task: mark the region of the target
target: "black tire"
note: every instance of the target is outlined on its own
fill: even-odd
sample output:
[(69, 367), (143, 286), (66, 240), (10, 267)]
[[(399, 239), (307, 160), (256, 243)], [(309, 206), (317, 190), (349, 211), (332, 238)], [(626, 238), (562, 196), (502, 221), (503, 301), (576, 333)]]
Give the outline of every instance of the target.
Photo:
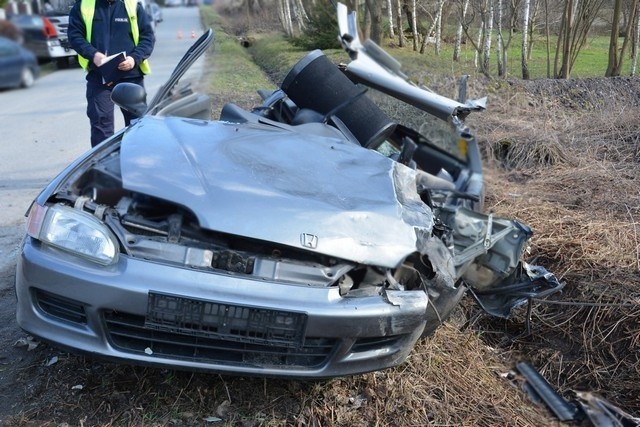
[(57, 69), (62, 70), (60, 69), (65, 69), (69, 68), (69, 58), (67, 57), (64, 57), (56, 59), (56, 65)]

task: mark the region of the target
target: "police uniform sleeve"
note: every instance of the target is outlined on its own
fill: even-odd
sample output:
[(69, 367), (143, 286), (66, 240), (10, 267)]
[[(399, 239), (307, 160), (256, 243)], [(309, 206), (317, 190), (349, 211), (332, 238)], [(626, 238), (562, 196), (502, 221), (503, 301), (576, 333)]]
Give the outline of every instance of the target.
[(72, 48), (81, 56), (88, 59), (91, 62), (98, 50), (86, 40), (86, 27), (81, 15), (80, 6), (81, 2), (77, 1), (72, 8), (69, 15), (69, 23), (67, 35), (68, 36), (68, 40)]

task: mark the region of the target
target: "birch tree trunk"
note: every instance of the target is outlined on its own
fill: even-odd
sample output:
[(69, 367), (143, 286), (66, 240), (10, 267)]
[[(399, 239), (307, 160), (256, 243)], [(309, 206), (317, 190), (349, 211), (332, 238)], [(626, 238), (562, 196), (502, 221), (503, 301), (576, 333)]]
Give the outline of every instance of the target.
[(418, 50), (417, 44), (418, 42), (417, 18), (417, 15), (416, 0), (412, 0), (411, 12), (412, 18), (411, 17), (412, 21), (411, 23), (413, 32), (413, 50), (416, 51)]
[(483, 39), (484, 29), (485, 25), (484, 22), (481, 22), (480, 29), (479, 27), (477, 38), (475, 45), (474, 62), (474, 66), (476, 69), (479, 67), (480, 49), (481, 44)]
[(301, 32), (306, 28), (306, 24), (309, 20), (308, 14), (307, 14), (302, 0), (295, 0), (295, 6), (294, 11), (296, 20), (299, 28)]
[(288, 22), (287, 18), (287, 14), (288, 0), (277, 0), (277, 6), (279, 19), (281, 23), (282, 27), (284, 31), (287, 36), (292, 36), (292, 28), (290, 25), (290, 21)]
[(485, 9), (486, 13), (486, 17), (484, 19), (485, 24), (484, 37), (482, 51), (482, 56), (483, 60), (481, 69), (484, 74), (489, 75), (490, 65), (490, 56), (493, 28), (493, 17), (494, 11), (493, 4), (493, 0), (487, 0), (486, 8)]
[(465, 21), (467, 9), (469, 4), (469, 0), (463, 0), (462, 10), (459, 19), (459, 24), (457, 29), (455, 43), (454, 47), (453, 60), (455, 61), (459, 61), (460, 57), (462, 41), (463, 31), (463, 25), (465, 25)]
[(285, 21), (283, 9), (282, 0), (277, 0), (276, 3), (276, 8), (278, 17), (284, 31), (285, 28), (285, 24), (284, 26)]
[(529, 73), (527, 55), (528, 44), (528, 40), (527, 40), (529, 32), (528, 30), (529, 20), (530, 0), (524, 0), (523, 3), (522, 40), (522, 55), (521, 59), (522, 75), (523, 80), (529, 80), (530, 76)]
[(435, 18), (432, 24), (424, 35), (421, 43), (420, 52), (423, 55), (425, 51), (430, 39), (429, 35), (433, 33), (437, 25), (437, 18)]
[(528, 32), (529, 30), (528, 39), (527, 60), (530, 60), (534, 42), (534, 34), (537, 23), (540, 2), (534, 0), (532, 4), (534, 5), (530, 4), (529, 19)]
[(497, 59), (498, 77), (506, 77), (506, 66), (505, 68), (506, 58), (502, 55), (505, 55), (504, 42), (502, 31), (502, 23), (503, 17), (502, 0), (498, 0), (497, 7), (497, 36), (496, 51)]
[(284, 0), (284, 7), (286, 26), (286, 34), (289, 36), (293, 36), (294, 32), (293, 31), (291, 8), (290, 0)]
[(437, 12), (435, 20), (436, 24), (435, 39), (436, 46), (435, 47), (436, 51), (436, 55), (440, 55), (441, 51), (442, 37), (442, 21), (443, 9), (445, 0), (438, 0), (438, 5)]
[[(640, 10), (639, 12), (640, 4), (636, 8), (636, 15), (635, 30), (633, 47), (632, 58), (632, 63), (631, 76), (635, 76), (637, 70), (638, 54), (639, 49), (638, 45), (640, 42)], [(630, 21), (630, 25), (632, 24)]]
[(545, 16), (545, 27), (546, 49), (547, 75), (547, 78), (551, 78), (551, 68), (550, 47), (550, 31), (549, 26), (550, 28), (549, 17), (549, 10), (548, 0), (544, 0)]
[(392, 40), (395, 36), (394, 23), (393, 11), (392, 0), (387, 0), (387, 8), (389, 27), (389, 36)]
[(295, 7), (296, 15), (296, 19), (300, 21), (298, 24), (299, 25), (301, 29), (303, 29), (307, 27), (306, 23), (309, 22), (309, 14), (307, 14), (307, 12), (304, 7), (304, 3), (302, 3), (302, 0), (295, 0), (296, 4), (296, 9)]
[(398, 34), (399, 42), (398, 40), (399, 47), (404, 47), (404, 31), (402, 21), (402, 1), (404, 0), (397, 0), (397, 24)]

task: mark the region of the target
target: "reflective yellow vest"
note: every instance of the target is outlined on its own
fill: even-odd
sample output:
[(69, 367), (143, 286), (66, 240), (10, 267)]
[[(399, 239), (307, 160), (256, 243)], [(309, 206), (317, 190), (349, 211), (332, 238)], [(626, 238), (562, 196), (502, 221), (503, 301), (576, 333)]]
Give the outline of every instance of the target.
[[(95, 11), (95, 0), (81, 0), (81, 14), (85, 23), (86, 31), (86, 40), (91, 42), (93, 16)], [(139, 40), (139, 29), (137, 23), (137, 0), (124, 0), (126, 10), (129, 17), (134, 44), (137, 45)], [(144, 74), (149, 74), (151, 71), (147, 60), (145, 58), (139, 66), (141, 70)], [(90, 60), (79, 55), (78, 54), (78, 61), (81, 67), (86, 71)]]

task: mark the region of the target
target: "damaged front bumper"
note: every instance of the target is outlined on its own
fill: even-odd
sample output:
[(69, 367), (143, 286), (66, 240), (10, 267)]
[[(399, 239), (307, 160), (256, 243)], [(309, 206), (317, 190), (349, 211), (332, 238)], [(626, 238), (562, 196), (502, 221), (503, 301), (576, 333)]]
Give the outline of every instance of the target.
[(318, 378), (341, 376), (392, 367), (404, 361), (429, 322), (427, 294), (421, 291), (386, 291), (382, 294), (342, 297), (338, 288), (309, 287), (280, 284), (276, 282), (252, 280), (234, 274), (205, 272), (121, 256), (117, 263), (107, 267), (94, 265), (26, 237), (17, 270), (18, 324), (28, 332), (63, 347), (103, 357), (157, 366), (249, 375)]

